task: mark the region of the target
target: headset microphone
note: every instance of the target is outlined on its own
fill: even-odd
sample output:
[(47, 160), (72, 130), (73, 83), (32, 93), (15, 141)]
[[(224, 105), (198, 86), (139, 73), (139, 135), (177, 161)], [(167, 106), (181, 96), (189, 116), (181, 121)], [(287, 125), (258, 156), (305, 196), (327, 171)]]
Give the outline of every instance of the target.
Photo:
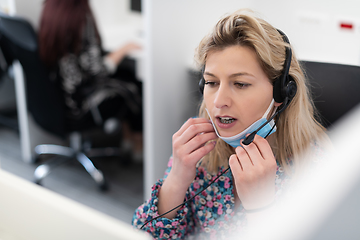
[[(248, 145), (253, 142), (255, 136), (258, 132), (259, 131), (275, 117), (279, 112), (280, 111), (278, 111), (264, 123), (257, 129), (254, 131), (243, 140), (242, 142), (244, 145)], [(270, 133), (272, 130), (271, 128)]]

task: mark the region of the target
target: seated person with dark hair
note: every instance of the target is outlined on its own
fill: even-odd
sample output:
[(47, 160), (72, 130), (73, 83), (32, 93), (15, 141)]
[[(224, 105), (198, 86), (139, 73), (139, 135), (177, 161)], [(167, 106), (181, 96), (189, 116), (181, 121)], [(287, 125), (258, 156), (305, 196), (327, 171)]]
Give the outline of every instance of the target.
[(44, 2), (39, 31), (39, 49), (41, 59), (52, 72), (61, 79), (61, 87), (63, 91), (67, 112), (67, 118), (73, 120), (77, 124), (87, 125), (96, 124), (103, 120), (109, 119), (116, 119), (125, 120), (123, 126), (129, 126), (129, 131), (124, 131), (124, 142), (128, 147), (135, 140), (136, 144), (134, 151), (136, 158), (141, 158), (142, 152), (142, 84), (137, 80), (133, 69), (125, 69), (119, 67), (126, 55), (132, 51), (140, 49), (140, 45), (129, 43), (115, 51), (105, 54), (101, 46), (101, 39), (88, 0), (48, 0)]

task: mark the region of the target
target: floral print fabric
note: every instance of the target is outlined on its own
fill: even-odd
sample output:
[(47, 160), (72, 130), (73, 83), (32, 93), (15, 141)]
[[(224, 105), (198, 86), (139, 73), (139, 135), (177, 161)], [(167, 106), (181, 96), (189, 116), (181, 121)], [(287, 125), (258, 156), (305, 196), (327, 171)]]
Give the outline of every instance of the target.
[[(235, 201), (233, 177), (230, 168), (226, 173), (221, 176), (211, 185), (193, 199), (178, 210), (175, 218), (170, 220), (166, 218), (161, 217), (151, 221), (142, 228), (151, 234), (156, 239), (190, 239), (196, 236), (196, 239), (225, 239), (231, 232), (242, 230), (246, 227), (246, 213), (241, 203), (239, 207), (235, 209)], [(163, 182), (166, 178), (172, 167), (172, 159), (171, 157), (164, 178), (159, 180), (153, 185), (151, 198), (149, 199), (136, 210), (133, 217), (132, 224), (139, 229), (146, 221), (159, 216), (157, 209), (158, 199), (158, 195)], [(205, 168), (200, 166), (197, 170), (195, 179), (188, 189), (185, 200), (189, 199), (193, 196), (211, 181), (221, 174), (226, 168), (219, 168), (218, 174), (214, 175), (207, 172)], [(283, 168), (278, 165), (276, 176), (276, 183), (277, 193), (280, 194), (282, 189), (289, 179), (283, 170)]]

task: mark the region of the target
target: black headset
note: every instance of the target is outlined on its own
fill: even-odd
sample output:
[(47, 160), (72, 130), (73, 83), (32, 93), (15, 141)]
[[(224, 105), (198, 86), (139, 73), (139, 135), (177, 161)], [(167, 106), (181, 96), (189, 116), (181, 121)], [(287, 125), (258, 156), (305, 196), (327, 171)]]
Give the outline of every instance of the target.
[[(286, 56), (283, 68), (282, 74), (274, 81), (273, 86), (273, 97), (276, 103), (284, 103), (280, 107), (280, 109), (287, 107), (295, 95), (297, 91), (297, 87), (295, 82), (291, 76), (289, 76), (289, 71), (291, 63), (292, 55), (291, 47), (286, 47)], [(199, 90), (201, 94), (203, 94), (205, 85), (205, 80), (203, 76), (205, 68), (203, 65), (202, 72), (202, 76), (199, 82)], [(287, 37), (281, 30), (277, 29), (278, 32), (282, 35), (284, 42), (290, 44), (290, 43)]]
[[(280, 109), (286, 108), (290, 103), (296, 94), (297, 90), (297, 86), (293, 78), (289, 75), (289, 71), (291, 63), (292, 55), (292, 51), (290, 47), (286, 47), (286, 56), (283, 68), (283, 71), (280, 77), (279, 77), (274, 81), (273, 88), (273, 97), (276, 103), (283, 103), (280, 107)], [(290, 43), (287, 37), (281, 30), (277, 29), (278, 32), (282, 35), (284, 42), (290, 44)]]

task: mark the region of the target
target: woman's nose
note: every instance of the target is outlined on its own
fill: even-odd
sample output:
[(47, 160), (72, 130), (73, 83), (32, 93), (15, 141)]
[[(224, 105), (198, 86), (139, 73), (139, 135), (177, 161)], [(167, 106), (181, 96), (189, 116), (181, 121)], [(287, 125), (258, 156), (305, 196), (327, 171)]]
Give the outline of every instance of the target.
[(232, 101), (231, 97), (231, 93), (230, 89), (226, 86), (224, 85), (220, 85), (220, 87), (219, 87), (215, 97), (214, 102), (215, 107), (220, 108), (226, 107), (230, 107), (231, 105), (231, 101)]

